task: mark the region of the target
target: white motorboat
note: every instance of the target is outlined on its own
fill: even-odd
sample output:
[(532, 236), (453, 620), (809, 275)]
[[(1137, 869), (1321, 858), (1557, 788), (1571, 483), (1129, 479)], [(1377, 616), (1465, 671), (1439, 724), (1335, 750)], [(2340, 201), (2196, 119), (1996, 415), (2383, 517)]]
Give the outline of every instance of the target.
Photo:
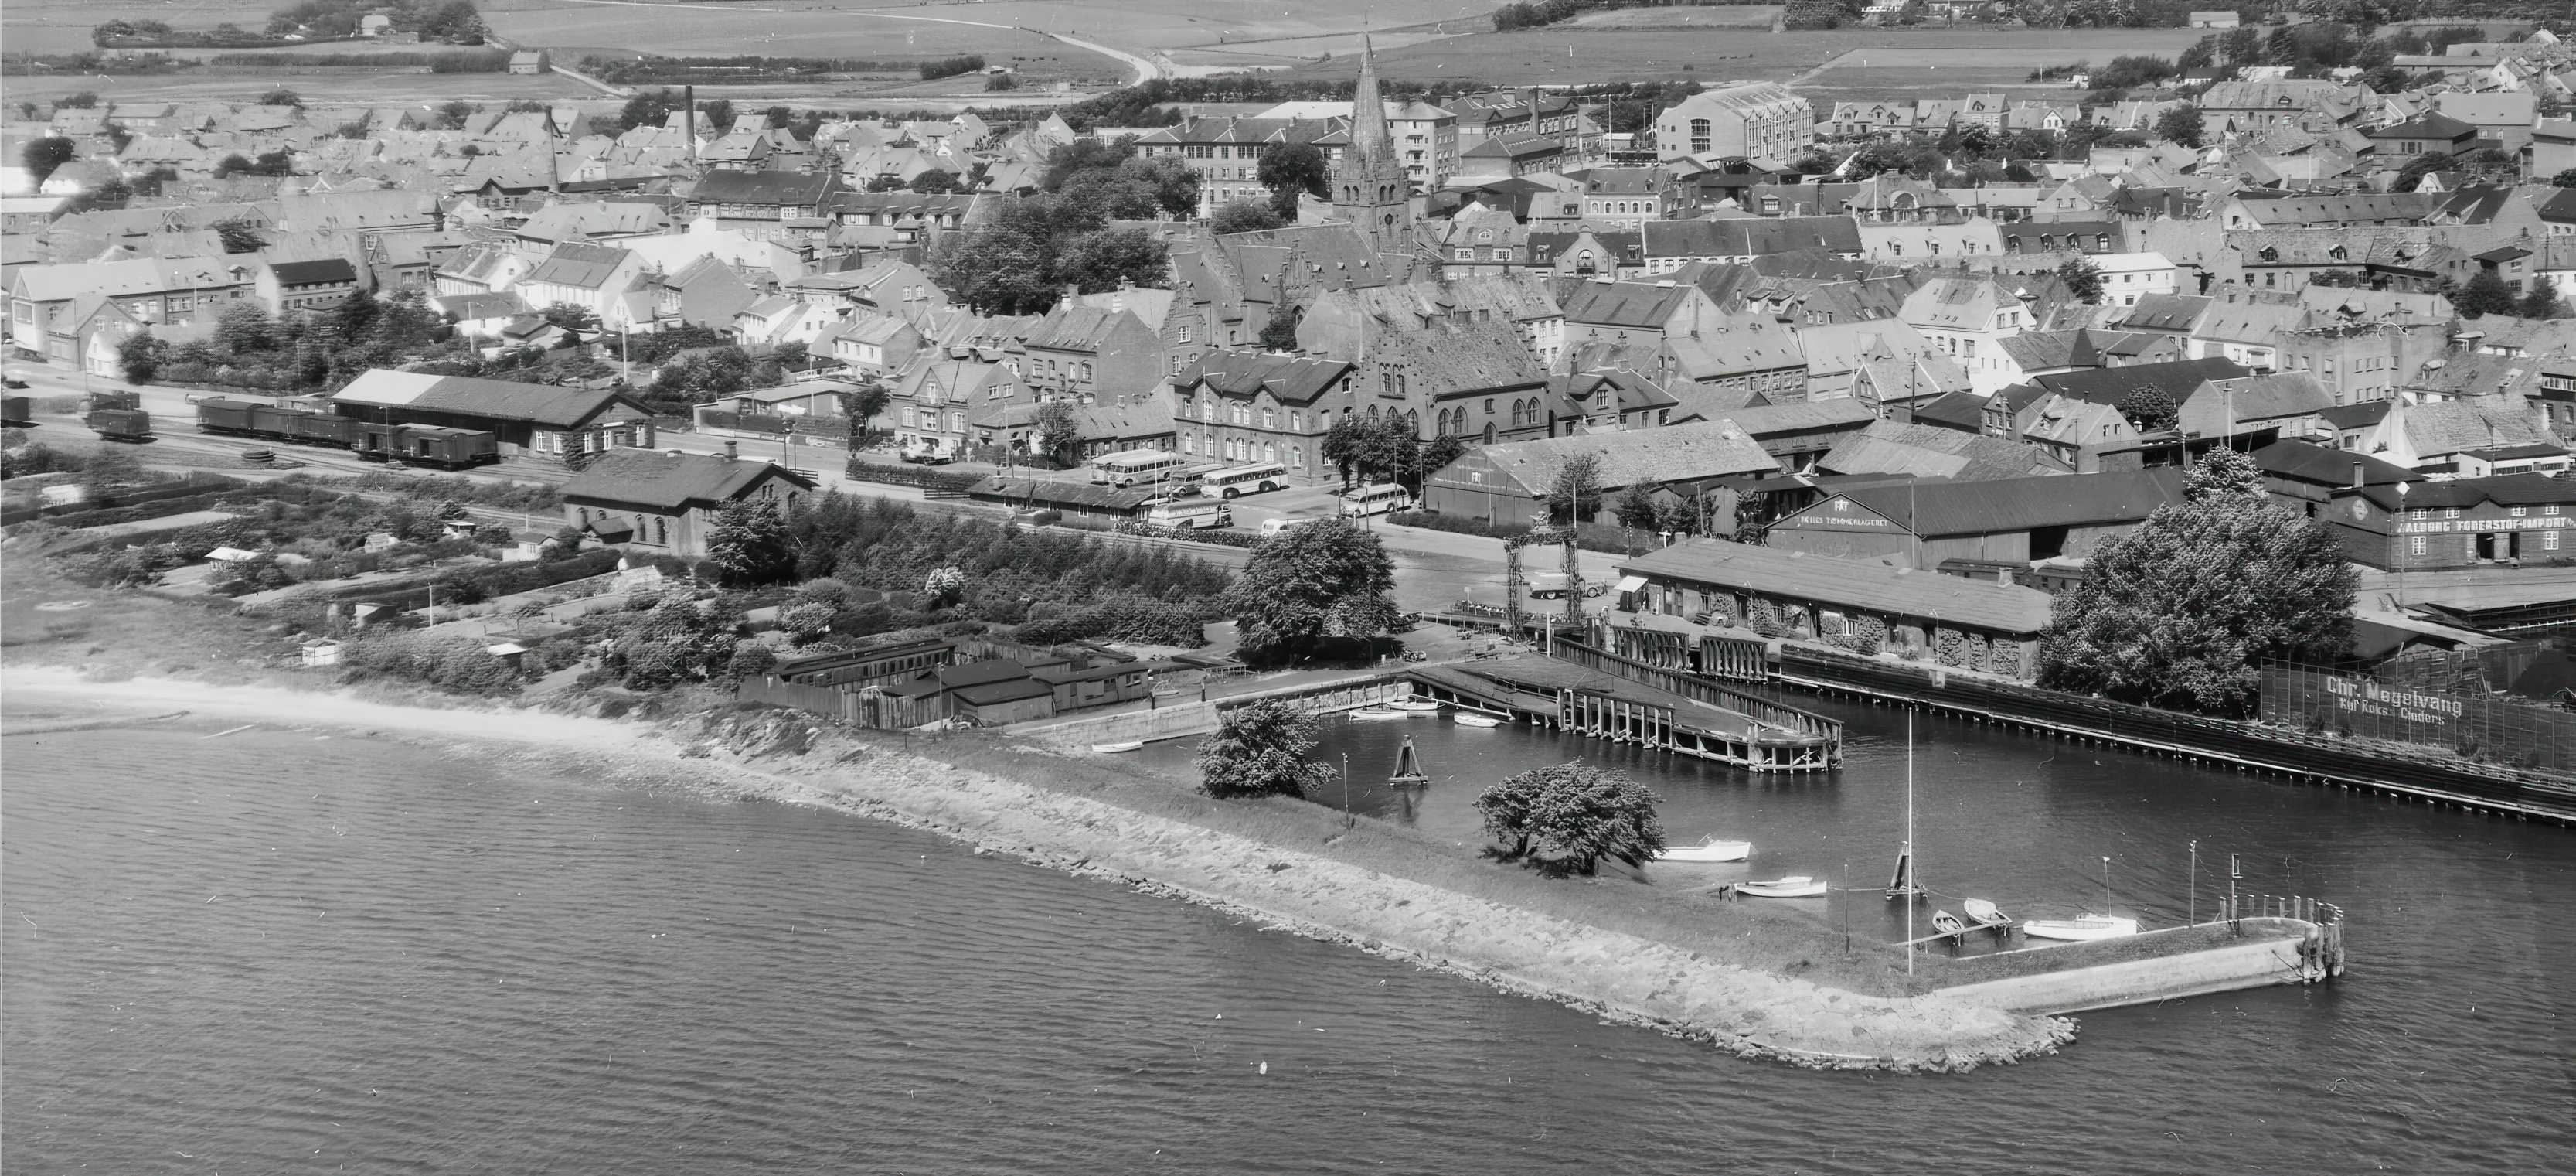
[(2026, 934), (2035, 938), (2074, 941), (2087, 941), (2123, 937), (2139, 934), (2138, 920), (2089, 913), (2072, 920), (2027, 919), (2020, 925)]
[(2010, 919), (1992, 901), (1975, 898), (1962, 899), (1962, 905), (1967, 919), (1972, 923), (1980, 926), (2011, 923)]
[(1119, 742), (1097, 743), (1090, 746), (1094, 753), (1109, 754), (1128, 752), (1139, 750), (1144, 745), (1143, 741), (1125, 741)]
[(1380, 707), (1364, 707), (1347, 712), (1353, 720), (1368, 721), (1399, 720), (1409, 718), (1408, 712)]
[(1387, 702), (1385, 706), (1392, 709), (1413, 713), (1435, 713), (1442, 708), (1442, 704), (1431, 700), (1408, 697)]
[(1502, 726), (1505, 720), (1495, 716), (1465, 712), (1460, 712), (1455, 715), (1453, 720), (1456, 724), (1473, 728), (1488, 729)]
[(1750, 881), (1736, 884), (1736, 893), (1750, 897), (1791, 898), (1822, 896), (1828, 893), (1828, 884), (1822, 879), (1806, 876), (1788, 876), (1766, 881)]
[(1658, 854), (1655, 860), (1684, 863), (1719, 863), (1744, 861), (1748, 858), (1752, 847), (1751, 842), (1722, 840), (1712, 837), (1697, 845), (1669, 847)]

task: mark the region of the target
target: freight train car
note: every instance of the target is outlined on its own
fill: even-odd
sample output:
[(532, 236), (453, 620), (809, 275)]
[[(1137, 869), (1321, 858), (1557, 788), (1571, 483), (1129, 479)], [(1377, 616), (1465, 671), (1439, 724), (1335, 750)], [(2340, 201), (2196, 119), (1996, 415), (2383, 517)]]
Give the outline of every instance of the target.
[(362, 458), (406, 464), (434, 466), (453, 470), (499, 461), (497, 436), (493, 432), (417, 425), (362, 423), (355, 447)]
[(200, 432), (255, 435), (253, 410), (264, 406), (255, 401), (230, 397), (210, 396), (197, 401), (197, 426)]
[(88, 413), (84, 423), (107, 441), (142, 442), (153, 440), (150, 416), (142, 410), (127, 408), (98, 408)]

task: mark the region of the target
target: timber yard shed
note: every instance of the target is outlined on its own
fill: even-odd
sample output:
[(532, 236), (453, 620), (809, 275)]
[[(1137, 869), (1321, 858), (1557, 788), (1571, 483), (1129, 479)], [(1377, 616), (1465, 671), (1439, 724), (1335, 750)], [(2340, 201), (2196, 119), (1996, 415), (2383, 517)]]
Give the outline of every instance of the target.
[(1765, 542), (1775, 549), (1859, 559), (1893, 559), (1927, 571), (1953, 561), (2026, 563), (2050, 557), (2087, 555), (2106, 538), (2131, 530), (2161, 506), (2182, 501), (2186, 475), (2180, 468), (2163, 467), (2126, 472), (1861, 487), (1838, 492), (1769, 526)]
[(2025, 677), (2035, 669), (2036, 643), (2051, 619), (2052, 596), (2032, 588), (1937, 574), (1874, 560), (1843, 558), (1700, 538), (1620, 561), (1619, 599), (1622, 610), (1683, 617), (1711, 625), (1775, 626), (1790, 636), (1809, 638), (1850, 636), (1914, 654), (1937, 648), (1941, 664)]
[(1058, 512), (1069, 522), (1107, 530), (1119, 522), (1141, 516), (1149, 503), (1159, 497), (1159, 490), (1150, 485), (1122, 489), (1087, 483), (995, 475), (966, 489), (971, 500), (1002, 506), (1025, 507)]
[(338, 415), (376, 423), (418, 424), (492, 432), (504, 457), (525, 454), (572, 456), (623, 447), (651, 449), (655, 433), (650, 410), (621, 391), (608, 388), (595, 389), (372, 369), (332, 395), (326, 402)]

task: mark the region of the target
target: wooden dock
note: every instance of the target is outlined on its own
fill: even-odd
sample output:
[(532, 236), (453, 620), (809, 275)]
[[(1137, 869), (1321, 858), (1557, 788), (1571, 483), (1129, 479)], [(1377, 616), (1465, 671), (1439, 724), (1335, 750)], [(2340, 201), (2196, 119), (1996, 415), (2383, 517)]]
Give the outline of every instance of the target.
[(1755, 716), (1683, 693), (1555, 657), (1534, 653), (1408, 669), (1416, 694), (1467, 709), (1521, 720), (1570, 733), (1732, 764), (1759, 772), (1828, 771), (1839, 763), (1839, 726), (1821, 720), (1811, 728), (1782, 720), (1782, 713)]

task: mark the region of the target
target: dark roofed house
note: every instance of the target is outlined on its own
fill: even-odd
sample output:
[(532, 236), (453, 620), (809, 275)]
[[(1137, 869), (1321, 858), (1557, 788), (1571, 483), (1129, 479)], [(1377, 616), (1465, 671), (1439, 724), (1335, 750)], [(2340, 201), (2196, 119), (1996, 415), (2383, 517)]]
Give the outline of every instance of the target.
[(2432, 114), (2367, 132), (2381, 157), (2416, 156), (2428, 154), (2457, 155), (2473, 148), (2478, 129), (2470, 123), (2438, 113)]
[(2322, 516), (2335, 530), (2349, 559), (2378, 568), (2410, 570), (2460, 568), (2499, 562), (2542, 562), (2563, 560), (2576, 551), (2576, 481), (2534, 473), (2409, 483), (2392, 480), (2334, 489)]
[(2297, 440), (2283, 440), (2253, 451), (2251, 457), (2264, 475), (2267, 488), (2277, 503), (2313, 518), (2327, 511), (2336, 490), (2424, 482), (2424, 476), (2389, 462), (2362, 453), (2350, 452)]
[(651, 410), (619, 390), (595, 389), (372, 369), (332, 395), (330, 405), (340, 415), (378, 423), (422, 424), (493, 432), (504, 456), (530, 453), (566, 457), (603, 453), (622, 447), (652, 448), (654, 437)]
[(1848, 216), (1823, 216), (1710, 220), (1648, 221), (1641, 226), (1648, 274), (1669, 272), (1693, 261), (1745, 263), (1772, 254), (1817, 250), (1855, 259), (1864, 251), (1857, 222)]
[(637, 449), (622, 449), (600, 454), (561, 490), (566, 522), (609, 542), (610, 534), (625, 532), (613, 542), (691, 558), (704, 558), (720, 511), (738, 501), (774, 502), (783, 511), (817, 486), (804, 476), (765, 461)]
[(720, 227), (777, 240), (803, 240), (813, 235), (807, 228), (789, 222), (817, 222), (833, 214), (833, 198), (840, 190), (837, 171), (803, 172), (712, 170), (703, 175), (688, 195), (690, 217), (715, 217)]
[(1859, 488), (1835, 495), (1775, 523), (1766, 532), (1766, 543), (1776, 548), (1858, 559), (1889, 559), (1929, 571), (1954, 560), (1990, 564), (2087, 555), (2104, 540), (2132, 529), (2161, 506), (2182, 501), (2185, 473), (2176, 467), (2135, 471)]
[(273, 314), (283, 315), (334, 308), (359, 289), (359, 276), (355, 266), (344, 258), (331, 258), (318, 260), (275, 262), (261, 267), (255, 280), (256, 292)]

